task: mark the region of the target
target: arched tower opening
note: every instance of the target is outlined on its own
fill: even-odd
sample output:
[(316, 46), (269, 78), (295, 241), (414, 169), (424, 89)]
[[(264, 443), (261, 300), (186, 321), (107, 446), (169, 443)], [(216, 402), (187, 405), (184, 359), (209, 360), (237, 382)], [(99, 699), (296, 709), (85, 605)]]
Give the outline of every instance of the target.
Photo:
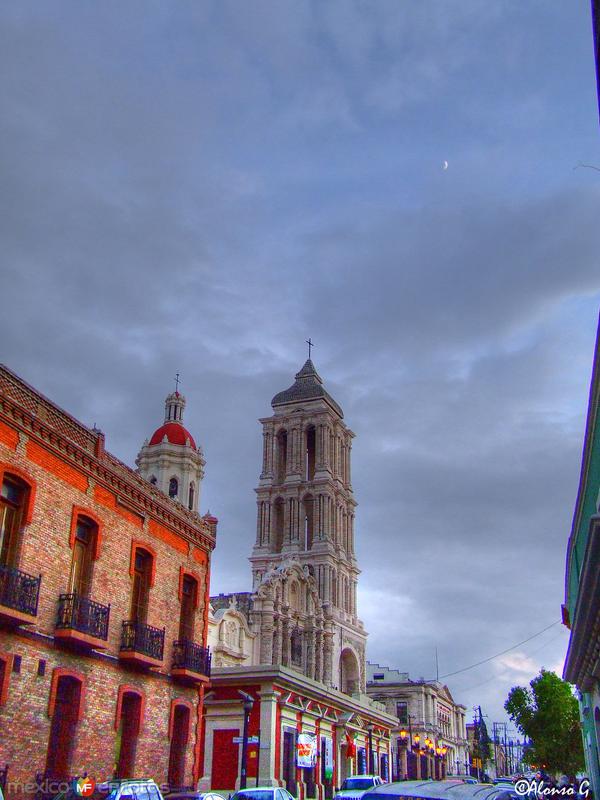
[(360, 685), (360, 671), (358, 661), (354, 652), (348, 648), (345, 648), (340, 655), (339, 670), (340, 690), (344, 693), (350, 695), (359, 691)]

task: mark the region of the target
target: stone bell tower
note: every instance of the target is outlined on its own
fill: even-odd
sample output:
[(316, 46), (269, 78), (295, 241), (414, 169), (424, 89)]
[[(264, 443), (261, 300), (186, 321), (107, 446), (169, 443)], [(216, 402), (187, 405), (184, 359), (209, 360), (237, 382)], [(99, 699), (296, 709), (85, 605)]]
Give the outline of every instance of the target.
[[(357, 615), (356, 593), (359, 571), (355, 555), (354, 530), (355, 503), (351, 483), (351, 448), (354, 435), (344, 422), (342, 409), (325, 389), (310, 357), (297, 374), (293, 386), (275, 395), (272, 401), (273, 415), (260, 420), (263, 427), (262, 471), (257, 489), (257, 535), (251, 558), (254, 590), (259, 598), (264, 592), (264, 584), (276, 574), (296, 565), (310, 577), (323, 623), (317, 632), (317, 642), (322, 631), (324, 651), (317, 658), (322, 660), (323, 668), (316, 678), (349, 694), (364, 692), (366, 632)], [(284, 591), (279, 610), (268, 623), (277, 642), (277, 617), (285, 617), (290, 601)], [(295, 625), (302, 624), (301, 603)], [(311, 655), (314, 643), (309, 646)]]

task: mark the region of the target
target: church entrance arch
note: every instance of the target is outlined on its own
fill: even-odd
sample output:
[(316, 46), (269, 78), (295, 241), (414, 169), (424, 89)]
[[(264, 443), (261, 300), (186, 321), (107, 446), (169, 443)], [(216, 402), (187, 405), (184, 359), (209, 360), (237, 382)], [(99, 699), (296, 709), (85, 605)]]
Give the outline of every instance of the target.
[(360, 683), (360, 671), (357, 657), (351, 649), (347, 648), (342, 651), (340, 658), (340, 690), (344, 693), (350, 695), (359, 691)]

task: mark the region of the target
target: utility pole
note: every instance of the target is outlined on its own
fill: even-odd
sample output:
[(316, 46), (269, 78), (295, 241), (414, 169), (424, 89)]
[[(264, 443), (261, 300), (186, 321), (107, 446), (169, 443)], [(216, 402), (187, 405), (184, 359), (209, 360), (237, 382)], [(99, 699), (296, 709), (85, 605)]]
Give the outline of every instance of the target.
[(499, 723), (493, 721), (493, 732), (494, 754), (494, 761), (496, 769), (496, 776), (498, 776), (498, 731)]

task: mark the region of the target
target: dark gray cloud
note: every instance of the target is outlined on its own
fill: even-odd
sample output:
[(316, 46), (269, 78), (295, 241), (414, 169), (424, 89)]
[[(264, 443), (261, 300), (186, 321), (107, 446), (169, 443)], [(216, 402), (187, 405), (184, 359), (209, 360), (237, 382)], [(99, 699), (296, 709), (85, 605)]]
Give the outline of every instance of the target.
[[(3, 361), (75, 415), (106, 430), (110, 449), (129, 463), (162, 417), (162, 400), (178, 370), (188, 399), (186, 419), (208, 460), (202, 504), (221, 519), (213, 576), (214, 592), (249, 588), (248, 555), (255, 532), (253, 488), (260, 472), (260, 418), (302, 363), (306, 336), (316, 340), (315, 362), (356, 433), (353, 474), (359, 509), (360, 604), (374, 659), (431, 678), (437, 645), (442, 675), (502, 651), (559, 618), (566, 543), (575, 496), (600, 287), (597, 172), (572, 167), (600, 161), (589, 10), (531, 1), (507, 7), (483, 2), (269, 2), (137, 3), (15, 3), (0, 10), (0, 239), (2, 243), (0, 354)], [(504, 657), (448, 680), (457, 698), (499, 720), (508, 687), (530, 679), (541, 665), (559, 669), (567, 633), (556, 627)]]

